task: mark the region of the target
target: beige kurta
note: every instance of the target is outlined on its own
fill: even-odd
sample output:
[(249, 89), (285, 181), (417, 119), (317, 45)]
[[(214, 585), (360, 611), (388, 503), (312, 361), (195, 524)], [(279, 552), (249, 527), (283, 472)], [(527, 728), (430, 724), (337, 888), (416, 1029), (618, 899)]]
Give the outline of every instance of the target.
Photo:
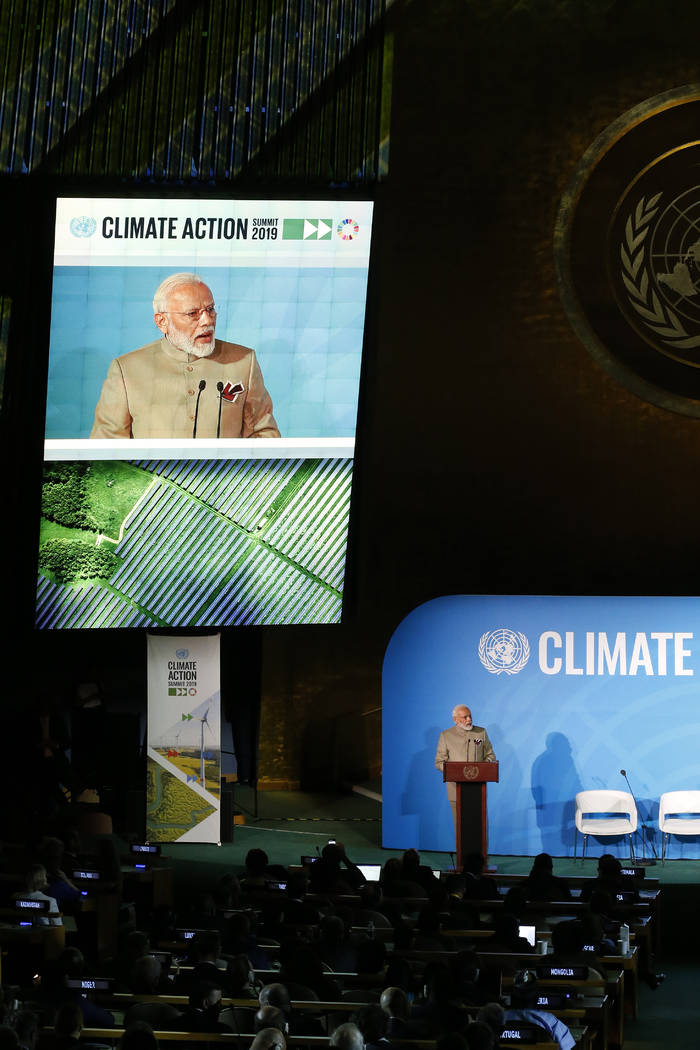
[(96, 409), (91, 438), (192, 438), (196, 404), (201, 379), (206, 383), (199, 400), (196, 438), (216, 438), (219, 407), (218, 381), (222, 383), (220, 438), (281, 437), (273, 415), (272, 401), (266, 389), (254, 350), (216, 339), (214, 352), (208, 358), (199, 358), (177, 349), (165, 337), (112, 360)]
[[(435, 759), (435, 767), (442, 773), (444, 762), (449, 761), (479, 762), (486, 761), (496, 761), (496, 757), (488, 735), (484, 727), (473, 725), (470, 730), (465, 730), (458, 726), (453, 727), (442, 732), (439, 738)], [(452, 782), (446, 782), (448, 798), (452, 802), (456, 801), (456, 785)]]

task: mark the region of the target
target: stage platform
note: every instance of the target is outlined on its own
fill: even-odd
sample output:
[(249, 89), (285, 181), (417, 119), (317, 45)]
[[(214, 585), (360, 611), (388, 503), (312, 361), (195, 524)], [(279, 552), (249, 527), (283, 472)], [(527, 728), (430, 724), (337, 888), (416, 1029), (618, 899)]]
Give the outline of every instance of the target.
[[(384, 864), (389, 857), (401, 855), (403, 849), (384, 849), (381, 845), (381, 804), (376, 784), (362, 787), (359, 793), (351, 791), (341, 794), (254, 791), (247, 786), (237, 785), (234, 793), (235, 807), (245, 817), (245, 823), (234, 825), (232, 842), (220, 845), (177, 844), (163, 845), (163, 855), (172, 859), (180, 875), (190, 880), (210, 882), (217, 870), (243, 869), (246, 852), (255, 846), (264, 849), (272, 861), (287, 865), (300, 863), (301, 856), (317, 854), (332, 837), (343, 843), (350, 858), (356, 863)], [(658, 879), (661, 886), (696, 887), (700, 878), (700, 860), (674, 860), (647, 868), (647, 878)], [(595, 875), (598, 855), (605, 850), (598, 844), (592, 844), (597, 854), (583, 862), (569, 858), (554, 858), (554, 873), (561, 876)], [(489, 855), (489, 863), (501, 874), (528, 874), (533, 857)], [(454, 868), (454, 855), (447, 853), (421, 852), (422, 862), (443, 871)]]

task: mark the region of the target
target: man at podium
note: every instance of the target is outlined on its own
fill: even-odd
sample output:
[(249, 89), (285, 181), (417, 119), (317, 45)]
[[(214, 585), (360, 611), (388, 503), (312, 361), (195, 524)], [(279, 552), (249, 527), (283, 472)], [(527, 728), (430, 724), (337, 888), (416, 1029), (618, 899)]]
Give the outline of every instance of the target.
[[(443, 773), (443, 763), (447, 761), (478, 762), (496, 762), (496, 756), (485, 728), (473, 724), (471, 710), (465, 705), (456, 705), (451, 713), (455, 726), (440, 733), (435, 759), (435, 765), (439, 772)], [(448, 781), (446, 786), (456, 831), (456, 784)]]

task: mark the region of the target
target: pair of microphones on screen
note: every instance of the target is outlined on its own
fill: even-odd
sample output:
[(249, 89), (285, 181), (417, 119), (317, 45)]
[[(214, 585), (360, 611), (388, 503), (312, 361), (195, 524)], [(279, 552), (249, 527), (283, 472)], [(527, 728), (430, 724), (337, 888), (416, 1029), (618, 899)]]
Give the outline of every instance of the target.
[[(201, 395), (207, 385), (205, 379), (200, 379), (196, 403), (192, 437), (196, 439), (199, 405)], [(216, 435), (217, 439), (220, 437), (222, 398), (224, 387), (223, 381), (219, 380), (216, 385), (219, 396), (219, 400), (217, 424), (217, 431)]]

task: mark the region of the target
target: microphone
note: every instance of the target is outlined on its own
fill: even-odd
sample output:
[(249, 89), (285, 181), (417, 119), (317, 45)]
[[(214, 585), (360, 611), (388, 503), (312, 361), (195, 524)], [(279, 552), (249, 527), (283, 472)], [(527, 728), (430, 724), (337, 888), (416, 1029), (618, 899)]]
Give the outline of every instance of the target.
[(216, 385), (216, 388), (219, 394), (218, 416), (217, 423), (217, 429), (216, 436), (218, 440), (220, 436), (221, 415), (222, 407), (222, 393), (224, 386), (223, 382), (219, 380)]
[(199, 403), (202, 391), (206, 388), (206, 381), (202, 378), (199, 383), (199, 388), (197, 396), (192, 437), (196, 439), (196, 434), (197, 426)]
[[(635, 861), (640, 866), (652, 866), (656, 864), (658, 856), (653, 839), (650, 835), (645, 821), (642, 816), (640, 821), (642, 830), (642, 858)], [(625, 769), (620, 769), (620, 774), (624, 777), (631, 795), (637, 808), (638, 813), (641, 813), (637, 800), (632, 789)], [(649, 839), (650, 845), (655, 858), (646, 859), (646, 839)]]

